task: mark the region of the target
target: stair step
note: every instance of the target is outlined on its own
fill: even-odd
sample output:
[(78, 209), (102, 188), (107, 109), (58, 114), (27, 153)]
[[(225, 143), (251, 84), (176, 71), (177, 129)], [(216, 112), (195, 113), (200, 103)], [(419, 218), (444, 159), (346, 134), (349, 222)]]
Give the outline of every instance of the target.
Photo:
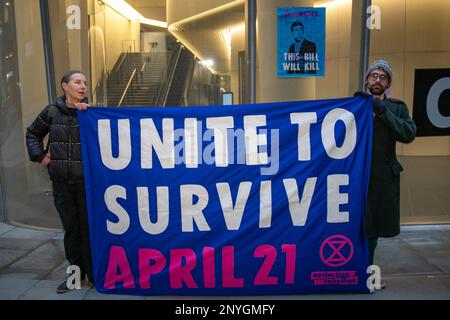
[[(120, 55), (106, 83), (107, 87), (107, 100), (110, 105), (117, 104), (122, 97), (125, 89), (134, 70), (137, 70), (135, 77), (131, 82), (126, 95), (123, 100), (123, 105), (136, 106), (134, 105), (146, 106), (153, 105), (156, 101), (163, 82), (167, 80), (167, 68), (171, 58), (172, 52), (168, 53), (165, 52), (161, 53), (130, 53), (124, 58), (124, 52)], [(186, 60), (186, 53), (180, 57), (180, 61)]]

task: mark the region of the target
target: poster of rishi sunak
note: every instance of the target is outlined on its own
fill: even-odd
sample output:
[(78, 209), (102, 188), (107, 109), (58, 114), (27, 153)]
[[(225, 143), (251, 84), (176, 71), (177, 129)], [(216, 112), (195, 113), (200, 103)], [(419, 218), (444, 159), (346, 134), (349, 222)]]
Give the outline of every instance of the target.
[(278, 53), (278, 77), (310, 77), (325, 76), (325, 8), (282, 7), (277, 9), (278, 25), (278, 43), (277, 47)]

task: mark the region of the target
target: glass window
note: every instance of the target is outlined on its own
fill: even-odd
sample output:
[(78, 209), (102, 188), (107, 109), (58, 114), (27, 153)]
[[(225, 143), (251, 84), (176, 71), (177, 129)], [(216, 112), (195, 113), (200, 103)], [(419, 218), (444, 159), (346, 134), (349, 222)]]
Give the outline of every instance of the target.
[(48, 104), (42, 36), (40, 32), (40, 15), (39, 2), (31, 0), (12, 1), (0, 0), (0, 7), (0, 95), (1, 99), (0, 110), (0, 179), (4, 208), (7, 222), (18, 225), (51, 228), (60, 228), (59, 220), (53, 205), (50, 182), (46, 170), (39, 165), (30, 162), (28, 156), (25, 145), (25, 130), (44, 107)]
[[(88, 75), (89, 99), (96, 106), (197, 106), (247, 103), (250, 90), (248, 84), (245, 0), (208, 0), (190, 1), (168, 0), (87, 0), (48, 0), (52, 58), (52, 65), (47, 67), (44, 56), (40, 6), (37, 0), (0, 0), (0, 205), (7, 221), (14, 224), (48, 228), (60, 228), (60, 222), (53, 205), (50, 180), (45, 169), (29, 160), (25, 145), (25, 130), (48, 102), (46, 69), (53, 70), (54, 88), (60, 93), (59, 81), (63, 73), (71, 69), (78, 69)], [(359, 89), (362, 6), (361, 1), (343, 0), (257, 0), (256, 81), (256, 103), (349, 97)], [(391, 95), (406, 102), (412, 115), (413, 109), (416, 69), (449, 68), (450, 44), (446, 31), (450, 29), (450, 2), (437, 0), (372, 0), (369, 60), (386, 59), (393, 65), (394, 77)], [(402, 174), (401, 203), (403, 223), (450, 221), (450, 199), (446, 195), (450, 187), (450, 138), (446, 136), (434, 137), (420, 137), (408, 145), (398, 144), (397, 150), (406, 169)], [(326, 9), (325, 38), (325, 75), (320, 77), (282, 78), (277, 75), (278, 7), (321, 7)], [(309, 37), (311, 31), (307, 25), (303, 31)]]
[[(403, 100), (407, 105), (411, 116), (414, 112), (414, 98), (415, 90), (420, 90), (422, 83), (415, 83), (415, 70), (432, 69), (450, 69), (450, 43), (448, 39), (448, 30), (450, 30), (450, 2), (438, 0), (425, 1), (415, 0), (401, 0), (397, 1), (381, 0), (373, 0), (372, 3), (380, 14), (381, 22), (380, 29), (375, 29), (371, 31), (370, 61), (377, 59), (386, 59), (392, 66), (394, 75), (390, 96)], [(436, 136), (434, 137), (418, 137), (410, 144), (397, 144), (397, 152), (400, 156), (400, 160), (406, 169), (401, 176), (401, 219), (403, 223), (419, 223), (450, 222), (450, 200), (447, 195), (450, 188), (450, 136)]]

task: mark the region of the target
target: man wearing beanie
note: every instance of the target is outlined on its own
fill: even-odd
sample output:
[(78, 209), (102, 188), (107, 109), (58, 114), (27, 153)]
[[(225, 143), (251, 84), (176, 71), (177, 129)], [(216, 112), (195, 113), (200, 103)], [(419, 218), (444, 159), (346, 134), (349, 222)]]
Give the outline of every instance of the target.
[(357, 92), (354, 96), (373, 97), (373, 108), (374, 114), (373, 121), (373, 140), (371, 170), (365, 219), (364, 232), (369, 241), (369, 265), (373, 264), (375, 250), (379, 237), (387, 238), (397, 236), (400, 232), (400, 173), (403, 169), (396, 156), (396, 142), (409, 143), (414, 140), (416, 133), (416, 126), (410, 116), (406, 105), (403, 101), (386, 97), (386, 92), (391, 86), (393, 74), (391, 66), (385, 60), (378, 60), (369, 65), (365, 78), (366, 92)]

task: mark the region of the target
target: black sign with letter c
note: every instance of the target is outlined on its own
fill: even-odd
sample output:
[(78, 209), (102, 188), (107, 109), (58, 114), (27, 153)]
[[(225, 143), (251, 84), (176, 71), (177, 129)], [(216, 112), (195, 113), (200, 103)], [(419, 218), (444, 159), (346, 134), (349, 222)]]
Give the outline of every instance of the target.
[(413, 110), (413, 119), (417, 126), (417, 136), (443, 136), (450, 135), (450, 69), (415, 69), (414, 93)]

